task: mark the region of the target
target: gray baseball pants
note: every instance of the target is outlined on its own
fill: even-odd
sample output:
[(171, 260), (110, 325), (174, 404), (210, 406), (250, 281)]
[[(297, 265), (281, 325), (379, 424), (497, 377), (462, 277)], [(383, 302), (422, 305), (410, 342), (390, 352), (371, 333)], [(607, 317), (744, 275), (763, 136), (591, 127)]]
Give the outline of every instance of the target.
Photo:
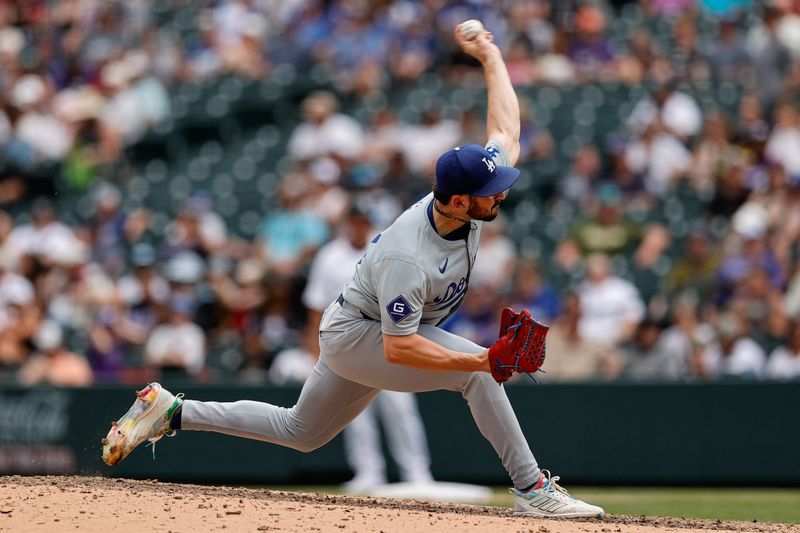
[[(495, 449), (516, 487), (522, 489), (539, 480), (540, 470), (522, 432), (504, 389), (487, 372), (426, 371), (389, 363), (384, 356), (381, 327), (379, 322), (364, 318), (346, 302), (343, 307), (335, 302), (324, 313), (320, 328), (320, 358), (311, 375), (305, 383), (295, 406), (288, 408), (248, 400), (226, 403), (185, 400), (182, 410), (181, 429), (211, 431), (269, 442), (309, 453), (327, 443), (365, 409), (380, 391), (421, 392), (440, 390), (460, 391), (467, 402), (479, 430)], [(430, 325), (421, 324), (417, 333), (448, 349), (468, 353), (479, 353), (484, 349), (467, 340)]]

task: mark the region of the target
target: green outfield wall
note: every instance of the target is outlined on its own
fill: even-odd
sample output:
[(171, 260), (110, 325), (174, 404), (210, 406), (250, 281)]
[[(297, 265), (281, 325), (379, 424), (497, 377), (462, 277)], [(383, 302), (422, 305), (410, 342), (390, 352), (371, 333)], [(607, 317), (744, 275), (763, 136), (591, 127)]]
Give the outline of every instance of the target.
[[(524, 431), (541, 465), (560, 475), (568, 484), (725, 484), (800, 485), (800, 383), (774, 384), (723, 383), (719, 384), (606, 384), (506, 386)], [(122, 415), (134, 399), (131, 388), (105, 387), (90, 389), (0, 388), (0, 474), (43, 474), (74, 473), (196, 482), (283, 484), (325, 484), (342, 482), (349, 478), (340, 436), (318, 451), (306, 454), (264, 443), (209, 433), (184, 432), (158, 443), (156, 461), (148, 449), (138, 449), (113, 470), (100, 461), (100, 442), (112, 420)], [(441, 480), (499, 484), (508, 482), (496, 454), (474, 426), (467, 405), (458, 393), (441, 392), (418, 395), (432, 456), (434, 476)], [(188, 398), (223, 401), (251, 399), (289, 406), (296, 400), (300, 389), (272, 387), (195, 386), (183, 388)]]

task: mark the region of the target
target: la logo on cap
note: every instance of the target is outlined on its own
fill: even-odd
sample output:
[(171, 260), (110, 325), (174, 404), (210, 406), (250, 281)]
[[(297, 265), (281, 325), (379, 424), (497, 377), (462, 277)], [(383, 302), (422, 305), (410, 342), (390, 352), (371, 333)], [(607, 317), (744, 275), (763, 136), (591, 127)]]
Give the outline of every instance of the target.
[(446, 194), (470, 194), (474, 196), (491, 196), (502, 193), (510, 188), (519, 177), (519, 170), (512, 167), (497, 165), (490, 152), (482, 146), (475, 144), (469, 144), (453, 148), (444, 154), (436, 161), (436, 183), (439, 191)]

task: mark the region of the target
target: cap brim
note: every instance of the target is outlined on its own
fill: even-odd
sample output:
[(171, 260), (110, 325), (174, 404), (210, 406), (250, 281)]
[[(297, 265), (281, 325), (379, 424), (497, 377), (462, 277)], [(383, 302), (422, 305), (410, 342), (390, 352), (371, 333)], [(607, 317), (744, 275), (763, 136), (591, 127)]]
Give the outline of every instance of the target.
[(513, 167), (501, 166), (497, 166), (495, 171), (497, 176), (494, 179), (478, 190), (470, 193), (473, 196), (485, 197), (492, 196), (499, 194), (511, 188), (518, 178), (520, 174), (520, 170)]

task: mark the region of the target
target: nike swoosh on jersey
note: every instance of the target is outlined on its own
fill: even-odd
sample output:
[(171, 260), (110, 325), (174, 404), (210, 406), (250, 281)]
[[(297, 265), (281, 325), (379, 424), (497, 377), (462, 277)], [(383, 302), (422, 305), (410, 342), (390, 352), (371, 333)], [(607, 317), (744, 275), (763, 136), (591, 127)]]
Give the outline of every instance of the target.
[(444, 273), (446, 270), (449, 260), (447, 257), (443, 265), (439, 267), (439, 269), (440, 273)]

